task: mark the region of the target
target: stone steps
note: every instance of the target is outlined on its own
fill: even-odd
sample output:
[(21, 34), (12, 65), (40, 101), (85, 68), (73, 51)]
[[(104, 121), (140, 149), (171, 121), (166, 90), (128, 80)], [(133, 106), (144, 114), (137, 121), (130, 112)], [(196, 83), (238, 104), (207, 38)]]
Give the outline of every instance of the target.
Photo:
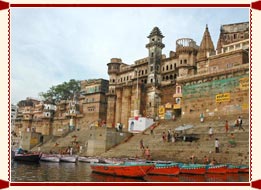
[[(121, 157), (143, 157), (142, 152), (139, 147), (140, 139), (143, 139), (144, 145), (150, 148), (153, 159), (182, 161), (187, 162), (193, 153), (199, 160), (203, 160), (203, 156), (206, 155), (210, 158), (215, 158), (218, 162), (229, 163), (244, 163), (248, 164), (249, 160), (249, 137), (248, 126), (249, 125), (245, 124), (243, 128), (248, 129), (244, 132), (237, 129), (233, 130), (234, 135), (237, 146), (233, 148), (229, 147), (230, 131), (226, 134), (224, 127), (224, 121), (218, 118), (207, 118), (204, 123), (200, 123), (199, 119), (189, 120), (183, 120), (179, 119), (175, 121), (160, 121), (160, 123), (154, 130), (154, 135), (150, 135), (150, 128), (140, 134), (135, 134), (127, 143), (123, 143), (108, 151), (101, 156), (108, 157), (114, 157), (112, 156)], [(194, 125), (195, 127), (191, 129), (186, 131), (187, 134), (193, 133), (199, 135), (200, 139), (196, 142), (183, 142), (178, 141), (174, 143), (170, 142), (162, 142), (162, 133), (163, 131), (167, 132), (168, 128), (172, 130), (185, 123)], [(220, 142), (220, 153), (215, 153), (214, 142), (215, 138), (218, 138)], [(214, 130), (214, 134), (212, 138), (213, 139), (209, 139), (208, 132), (208, 127), (211, 126)], [(236, 116), (231, 116), (224, 119), (230, 119), (231, 124)], [(247, 116), (244, 115), (243, 118), (245, 123), (249, 123), (248, 122)]]

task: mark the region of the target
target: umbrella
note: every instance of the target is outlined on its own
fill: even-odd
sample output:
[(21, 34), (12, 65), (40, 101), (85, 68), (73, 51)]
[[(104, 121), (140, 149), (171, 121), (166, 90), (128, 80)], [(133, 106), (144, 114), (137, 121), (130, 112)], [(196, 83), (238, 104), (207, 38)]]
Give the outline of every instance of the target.
[(174, 130), (177, 131), (183, 131), (189, 129), (193, 127), (193, 125), (183, 125), (178, 127)]

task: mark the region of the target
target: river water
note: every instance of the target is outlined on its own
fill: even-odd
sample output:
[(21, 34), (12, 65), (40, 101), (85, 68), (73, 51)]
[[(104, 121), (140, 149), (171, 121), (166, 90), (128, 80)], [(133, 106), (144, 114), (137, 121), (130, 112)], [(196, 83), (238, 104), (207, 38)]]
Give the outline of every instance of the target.
[(37, 164), (18, 162), (12, 161), (11, 166), (11, 181), (14, 182), (249, 182), (249, 174), (244, 173), (234, 174), (215, 174), (195, 175), (191, 175), (181, 174), (177, 176), (172, 176), (152, 175), (147, 176), (143, 179), (137, 179), (111, 176), (94, 173), (91, 171), (90, 164), (81, 162), (75, 163), (57, 163), (41, 162)]

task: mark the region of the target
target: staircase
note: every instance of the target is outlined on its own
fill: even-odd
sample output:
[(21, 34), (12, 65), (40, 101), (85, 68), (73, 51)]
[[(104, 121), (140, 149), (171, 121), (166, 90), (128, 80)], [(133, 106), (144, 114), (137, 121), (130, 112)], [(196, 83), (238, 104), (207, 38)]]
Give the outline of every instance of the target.
[[(140, 148), (139, 140), (143, 139), (144, 147), (149, 146), (150, 152), (151, 150), (152, 159), (157, 160), (173, 160), (179, 162), (189, 162), (192, 155), (194, 155), (197, 163), (202, 163), (205, 155), (210, 159), (214, 159), (221, 163), (244, 164), (249, 164), (249, 122), (248, 115), (243, 115), (243, 126), (245, 131), (240, 130), (237, 128), (230, 127), (229, 131), (226, 135), (225, 128), (225, 120), (229, 120), (229, 126), (232, 126), (237, 116), (226, 116), (225, 118), (211, 117), (206, 118), (204, 122), (200, 123), (199, 119), (188, 119), (190, 120), (179, 119), (175, 121), (170, 120), (168, 121), (160, 121), (160, 123), (154, 130), (154, 135), (150, 134), (150, 129), (148, 129), (142, 133), (136, 134), (129, 140), (102, 154), (103, 157), (136, 157), (143, 158), (143, 152)], [(166, 134), (168, 129), (172, 131), (177, 127), (184, 124), (189, 124), (195, 126), (192, 128), (187, 130), (185, 134), (198, 134), (200, 139), (198, 141), (188, 142), (181, 141), (171, 142), (163, 142), (162, 137), (163, 130)], [(237, 143), (236, 147), (229, 147), (230, 132), (234, 133), (236, 143)], [(220, 153), (215, 153), (215, 149), (214, 144), (215, 138), (218, 138), (220, 143)], [(213, 127), (214, 135), (210, 139), (208, 133), (209, 127)]]

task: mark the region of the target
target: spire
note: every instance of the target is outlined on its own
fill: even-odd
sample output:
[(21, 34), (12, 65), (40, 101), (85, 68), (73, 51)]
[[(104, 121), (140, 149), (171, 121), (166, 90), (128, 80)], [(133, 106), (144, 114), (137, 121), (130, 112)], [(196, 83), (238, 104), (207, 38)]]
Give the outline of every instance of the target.
[(161, 32), (159, 28), (158, 27), (154, 27), (149, 36), (147, 37), (150, 38), (154, 36), (159, 36), (163, 38), (164, 37)]
[(206, 25), (205, 31), (203, 35), (203, 36), (199, 49), (198, 53), (197, 58), (198, 59), (206, 58), (207, 57), (207, 53), (210, 53), (214, 51), (214, 47), (213, 42), (211, 38), (211, 36), (208, 29), (208, 25)]

